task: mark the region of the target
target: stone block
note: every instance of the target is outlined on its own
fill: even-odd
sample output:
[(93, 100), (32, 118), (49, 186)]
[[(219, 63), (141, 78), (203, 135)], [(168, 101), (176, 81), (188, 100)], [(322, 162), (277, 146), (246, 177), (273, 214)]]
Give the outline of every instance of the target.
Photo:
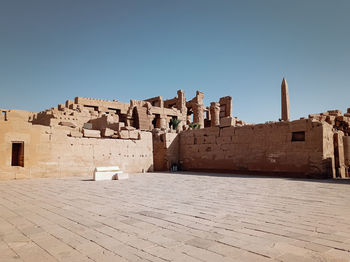
[(219, 135), (220, 128), (218, 127), (207, 127), (209, 128), (198, 129), (190, 130), (190, 131), (194, 136), (198, 137), (208, 135)]
[(334, 119), (337, 121), (346, 121), (346, 116), (338, 116)]
[(129, 131), (129, 138), (134, 140), (138, 140), (140, 137), (139, 131), (137, 130), (131, 130), (133, 131)]
[(123, 173), (118, 166), (110, 166), (108, 167), (96, 167), (94, 172), (93, 179), (94, 181), (109, 180), (117, 180), (124, 179), (128, 178), (128, 175), (123, 175)]
[(212, 135), (208, 136), (205, 136), (204, 139), (204, 143), (207, 144), (215, 144), (216, 138), (216, 136)]
[(108, 107), (104, 106), (98, 106), (98, 111), (101, 112), (107, 112), (108, 111)]
[(70, 134), (71, 138), (72, 137), (80, 138), (84, 136), (83, 135), (81, 132), (77, 131), (71, 131)]
[(136, 128), (134, 127), (128, 126), (124, 126), (120, 128), (122, 129), (120, 130), (128, 130), (129, 131), (136, 130)]
[(67, 108), (70, 108), (71, 105), (74, 104), (74, 101), (70, 100), (67, 100), (65, 104), (66, 109)]
[(342, 115), (342, 111), (340, 110), (330, 110), (328, 111), (329, 115), (334, 116), (341, 116)]
[(235, 134), (235, 130), (239, 129), (235, 127), (224, 127), (226, 128), (222, 128), (220, 132), (220, 136), (231, 136)]
[(120, 130), (122, 131), (118, 131), (118, 135), (120, 139), (129, 139), (129, 131), (127, 130)]
[(63, 111), (65, 107), (65, 105), (63, 104), (59, 104), (58, 106), (58, 110), (61, 111)]
[(84, 128), (83, 131), (83, 133), (84, 137), (95, 138), (100, 138), (101, 136), (101, 132), (98, 130), (89, 130)]
[(204, 144), (204, 136), (199, 136), (197, 137), (196, 138), (196, 144)]
[(116, 175), (114, 171), (104, 172), (100, 172), (96, 171), (94, 172), (94, 176), (93, 180), (95, 181), (108, 180), (113, 180), (115, 176)]
[(76, 126), (76, 125), (70, 122), (62, 121), (63, 122), (59, 122), (59, 125), (68, 127), (75, 128)]
[(96, 166), (95, 171), (101, 172), (114, 171), (118, 171), (120, 170), (119, 166), (108, 166), (106, 167), (97, 167)]
[(83, 128), (85, 129), (87, 129), (91, 130), (92, 128), (92, 123), (84, 123)]
[(224, 118), (220, 118), (220, 127), (224, 127), (235, 126), (236, 122), (236, 119), (232, 117), (222, 117)]
[(106, 128), (102, 130), (102, 136), (105, 137), (112, 137), (114, 134), (114, 130), (110, 129), (111, 128)]
[(309, 113), (308, 118), (314, 118), (318, 119), (320, 116), (320, 114), (310, 114)]
[(69, 104), (69, 109), (76, 110), (78, 106), (77, 104)]
[(224, 151), (228, 151), (234, 146), (231, 144), (221, 144), (220, 147), (221, 150)]
[(116, 130), (119, 131), (121, 130), (121, 128), (125, 127), (125, 123), (123, 122), (119, 122), (115, 124)]
[(180, 136), (180, 143), (183, 145), (191, 145), (193, 144), (193, 140), (194, 140), (192, 135), (189, 136), (183, 133), (181, 133)]
[[(304, 131), (306, 130), (309, 123), (308, 119), (305, 119), (301, 120), (296, 120), (290, 123), (290, 131), (294, 132), (299, 131)], [(273, 130), (277, 130), (275, 132), (277, 131), (278, 133), (277, 129), (274, 128)]]
[(228, 144), (232, 142), (231, 136), (227, 136), (221, 137), (222, 136), (216, 138), (216, 143), (219, 145), (224, 144)]

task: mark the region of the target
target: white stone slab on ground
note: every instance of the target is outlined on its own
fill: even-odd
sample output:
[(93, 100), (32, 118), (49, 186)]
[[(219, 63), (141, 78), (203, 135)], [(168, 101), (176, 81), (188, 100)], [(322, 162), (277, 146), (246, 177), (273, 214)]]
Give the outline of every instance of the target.
[(127, 179), (128, 177), (128, 175), (123, 173), (118, 166), (112, 166), (108, 167), (96, 167), (94, 172), (93, 179), (94, 181), (109, 180), (114, 180)]

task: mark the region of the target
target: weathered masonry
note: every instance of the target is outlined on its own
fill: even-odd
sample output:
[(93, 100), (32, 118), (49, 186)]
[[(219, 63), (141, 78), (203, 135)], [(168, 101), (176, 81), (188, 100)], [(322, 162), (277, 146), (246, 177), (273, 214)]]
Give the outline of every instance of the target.
[(275, 122), (265, 124), (238, 126), (219, 126), (202, 129), (187, 130), (175, 136), (170, 133), (161, 134), (162, 139), (156, 138), (152, 143), (163, 149), (158, 151), (161, 155), (157, 156), (158, 170), (167, 170), (175, 163), (180, 165), (182, 170), (234, 173), (241, 174), (260, 174), (297, 177), (330, 178), (349, 178), (350, 156), (350, 142), (349, 129), (343, 130), (349, 126), (350, 118), (341, 116), (339, 111), (332, 111), (317, 115), (312, 115), (307, 119), (302, 119), (290, 122), (289, 121)]
[(99, 138), (93, 130), (85, 136), (81, 133), (80, 138), (71, 127), (59, 127), (53, 128), (49, 126), (35, 125), (24, 121), (19, 116), (23, 116), (23, 112), (8, 111), (9, 120), (0, 122), (0, 179), (12, 179), (42, 177), (81, 176), (91, 175), (96, 166), (114, 165), (116, 164), (128, 172), (145, 172), (153, 170), (152, 134), (150, 132), (138, 131), (134, 139), (125, 139)]
[[(178, 132), (188, 129), (192, 122), (196, 121), (197, 127), (202, 128), (210, 124), (209, 108), (205, 107), (203, 103), (203, 93), (198, 91), (193, 99), (187, 102), (183, 91), (179, 90), (176, 97), (164, 101), (161, 96), (143, 100), (130, 100), (131, 103), (79, 97), (39, 113), (35, 113), (19, 110), (0, 109), (0, 179), (13, 179), (39, 177), (84, 176), (91, 174), (96, 166), (118, 165), (124, 172), (145, 172), (154, 170), (154, 165), (158, 166), (157, 161), (162, 155), (161, 150), (153, 150), (153, 132), (171, 132), (176, 136)], [(223, 109), (231, 100), (227, 98), (222, 103)], [(221, 116), (234, 119), (226, 111)], [(177, 160), (177, 151), (173, 151), (174, 156)], [(245, 123), (235, 119), (240, 125)]]
[(207, 106), (203, 103), (204, 93), (197, 91), (195, 97), (187, 101), (183, 91), (179, 90), (176, 97), (165, 100), (160, 96), (143, 100), (131, 100), (127, 103), (80, 97), (39, 113), (34, 113), (18, 110), (0, 109), (0, 179), (14, 179), (40, 177), (89, 176), (96, 166), (118, 165), (125, 172), (165, 171), (175, 167), (182, 170), (239, 173), (259, 173), (271, 175), (282, 175), (304, 177), (345, 178), (349, 177), (350, 158), (350, 107), (344, 115), (340, 110), (332, 110), (319, 114), (313, 114), (295, 121), (289, 121), (290, 112), (287, 81), (283, 79), (281, 87), (281, 121), (262, 124), (247, 124), (232, 115), (232, 100), (230, 96), (223, 97)]
[(216, 127), (200, 130), (192, 130), (181, 133), (180, 138), (180, 159), (184, 170), (211, 171), (219, 171), (242, 173), (259, 173), (306, 177), (332, 177), (335, 170), (332, 127), (326, 123), (315, 122), (308, 119), (304, 119), (291, 122), (280, 122), (268, 124), (252, 125), (240, 127), (228, 127), (222, 128)]

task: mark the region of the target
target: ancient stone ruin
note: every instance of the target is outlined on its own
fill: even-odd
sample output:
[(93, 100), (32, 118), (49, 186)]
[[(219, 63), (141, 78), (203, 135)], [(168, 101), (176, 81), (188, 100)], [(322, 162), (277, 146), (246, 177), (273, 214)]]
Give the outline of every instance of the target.
[(12, 179), (38, 177), (84, 176), (93, 172), (97, 166), (117, 166), (126, 172), (138, 172), (176, 170), (209, 171), (214, 172), (244, 173), (307, 177), (334, 178), (349, 178), (350, 156), (350, 107), (344, 115), (340, 110), (331, 110), (325, 113), (313, 114), (299, 120), (290, 121), (290, 113), (287, 81), (283, 78), (281, 89), (281, 117), (280, 121), (261, 124), (248, 124), (232, 116), (232, 100), (230, 96), (223, 97), (206, 107), (203, 101), (204, 93), (197, 91), (195, 97), (187, 101), (183, 90), (179, 90), (174, 98), (165, 100), (160, 96), (143, 100), (132, 100), (128, 103), (80, 97), (39, 113), (32, 113), (27, 111), (7, 109), (0, 109), (0, 179)]

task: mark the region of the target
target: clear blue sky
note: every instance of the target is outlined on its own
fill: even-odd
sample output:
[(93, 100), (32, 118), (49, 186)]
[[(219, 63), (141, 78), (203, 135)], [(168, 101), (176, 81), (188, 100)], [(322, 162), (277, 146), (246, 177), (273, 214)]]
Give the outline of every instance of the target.
[(332, 109), (346, 110), (350, 105), (350, 84), (348, 79), (350, 72), (350, 0), (324, 0), (240, 0), (137, 0), (55, 0), (0, 0), (0, 108), (8, 108), (38, 111), (55, 106), (77, 96), (119, 100), (127, 102), (131, 99), (143, 99), (160, 95), (164, 98), (174, 98), (178, 89), (184, 89), (188, 99), (192, 98), (197, 90), (204, 91), (206, 104), (228, 95), (233, 97), (233, 114), (243, 120), (257, 123), (280, 118), (280, 87), (282, 76), (286, 77), (289, 87), (292, 119)]

